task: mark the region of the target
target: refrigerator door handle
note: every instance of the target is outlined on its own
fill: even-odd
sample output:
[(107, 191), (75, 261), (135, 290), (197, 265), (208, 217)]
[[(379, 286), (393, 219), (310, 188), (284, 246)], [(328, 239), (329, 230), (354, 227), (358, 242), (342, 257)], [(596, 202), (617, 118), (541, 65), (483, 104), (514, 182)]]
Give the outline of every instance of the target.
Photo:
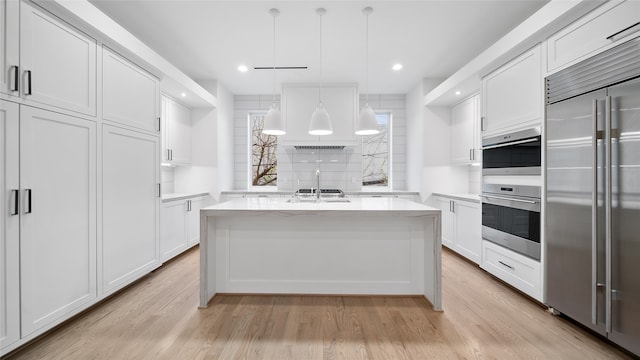
[(611, 312), (612, 301), (611, 292), (612, 288), (611, 279), (612, 263), (611, 265), (612, 237), (612, 148), (612, 130), (611, 101), (611, 96), (607, 96), (605, 102), (605, 183), (605, 247), (606, 257), (605, 261), (606, 275), (605, 285), (606, 283), (605, 300), (606, 304), (605, 311), (605, 325), (607, 333), (611, 333), (612, 328), (611, 319)]
[(592, 249), (592, 277), (591, 300), (592, 309), (591, 310), (591, 321), (593, 325), (597, 325), (597, 290), (598, 286), (597, 279), (597, 263), (598, 248), (597, 244), (598, 228), (597, 223), (598, 201), (598, 193), (597, 172), (598, 168), (597, 157), (597, 143), (598, 139), (597, 122), (598, 99), (593, 100), (592, 115), (592, 124), (593, 128), (592, 135), (592, 147), (593, 151), (592, 156), (593, 179), (592, 200), (592, 227), (591, 231)]

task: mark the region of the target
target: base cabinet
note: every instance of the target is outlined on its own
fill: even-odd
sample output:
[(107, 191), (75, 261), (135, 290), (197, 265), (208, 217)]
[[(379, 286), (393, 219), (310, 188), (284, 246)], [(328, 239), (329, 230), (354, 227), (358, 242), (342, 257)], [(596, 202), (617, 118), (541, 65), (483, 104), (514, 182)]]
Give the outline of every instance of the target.
[(542, 279), (541, 264), (537, 261), (485, 240), (482, 240), (482, 259), (481, 268), (497, 277), (540, 302), (542, 302)]
[(19, 244), (19, 183), (19, 106), (13, 103), (0, 100), (0, 166), (3, 176), (0, 176), (0, 202), (6, 205), (0, 207), (0, 304), (0, 350), (18, 341), (20, 337), (20, 270), (19, 257), (20, 253)]
[(111, 293), (152, 270), (160, 265), (159, 254), (159, 209), (160, 205), (159, 182), (159, 137), (136, 132), (103, 124), (102, 136), (103, 150), (103, 207), (102, 254), (102, 284), (104, 293)]
[(200, 230), (199, 226), (200, 220), (200, 209), (205, 205), (206, 197), (196, 197), (188, 199), (172, 200), (163, 202), (161, 209), (161, 230), (160, 241), (161, 261), (165, 262), (176, 256), (194, 245), (198, 244), (200, 239)]
[(441, 209), (442, 229), (442, 244), (479, 265), (481, 256), (481, 213), (480, 204), (468, 201), (456, 200), (443, 197), (436, 197), (437, 206)]

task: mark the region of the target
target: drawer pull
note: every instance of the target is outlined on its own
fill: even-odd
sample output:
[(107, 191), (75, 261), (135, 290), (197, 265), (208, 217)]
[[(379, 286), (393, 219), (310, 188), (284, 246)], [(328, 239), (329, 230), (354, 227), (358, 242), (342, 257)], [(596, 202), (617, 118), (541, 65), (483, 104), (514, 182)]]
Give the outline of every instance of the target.
[(625, 28), (607, 37), (606, 39), (609, 40), (618, 35), (626, 31), (639, 25), (640, 25), (640, 22), (638, 22)]
[(514, 267), (507, 264), (501, 261), (499, 261), (497, 262), (504, 266), (508, 268), (513, 270), (514, 268)]

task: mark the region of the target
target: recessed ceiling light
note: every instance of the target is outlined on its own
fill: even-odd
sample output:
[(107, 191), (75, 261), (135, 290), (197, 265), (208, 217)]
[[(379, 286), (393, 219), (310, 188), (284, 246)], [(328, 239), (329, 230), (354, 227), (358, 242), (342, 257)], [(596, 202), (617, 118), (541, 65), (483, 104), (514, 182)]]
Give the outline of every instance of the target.
[(184, 92), (183, 91), (180, 95), (182, 96), (180, 97), (185, 97), (188, 95)]
[(403, 65), (399, 63), (392, 65), (392, 69), (395, 71), (398, 71), (402, 69), (403, 67)]
[(239, 65), (238, 68), (239, 71), (242, 72), (246, 72), (248, 71), (248, 67), (245, 65)]
[(460, 91), (456, 91), (455, 94), (455, 95), (459, 95), (462, 93)]

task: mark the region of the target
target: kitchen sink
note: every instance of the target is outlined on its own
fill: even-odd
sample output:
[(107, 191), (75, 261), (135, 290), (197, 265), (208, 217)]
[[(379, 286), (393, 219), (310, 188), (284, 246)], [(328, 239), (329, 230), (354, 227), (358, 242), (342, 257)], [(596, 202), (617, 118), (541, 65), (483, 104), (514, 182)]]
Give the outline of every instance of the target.
[[(347, 198), (341, 197), (337, 197), (333, 198), (329, 197), (327, 198), (322, 198), (321, 197), (320, 202), (331, 203), (348, 203), (352, 202)], [(316, 203), (318, 199), (312, 198), (301, 198), (297, 199), (293, 198), (287, 199), (288, 204), (289, 203)]]

